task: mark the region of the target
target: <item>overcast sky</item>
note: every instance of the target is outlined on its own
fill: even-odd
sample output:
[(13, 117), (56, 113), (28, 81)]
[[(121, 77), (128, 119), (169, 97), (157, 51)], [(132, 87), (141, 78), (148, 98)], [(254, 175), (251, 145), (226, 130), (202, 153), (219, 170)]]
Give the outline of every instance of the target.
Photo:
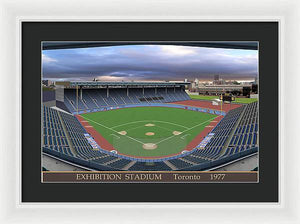
[(55, 50), (43, 50), (42, 57), (43, 79), (66, 80), (91, 80), (95, 78), (105, 81), (152, 80), (183, 80), (187, 78), (191, 80), (197, 78), (200, 80), (212, 80), (217, 73), (222, 79), (241, 80), (252, 80), (257, 76), (258, 62), (258, 50), (244, 50), (213, 48), (195, 47), (164, 45), (129, 45), (127, 46), (101, 47)]

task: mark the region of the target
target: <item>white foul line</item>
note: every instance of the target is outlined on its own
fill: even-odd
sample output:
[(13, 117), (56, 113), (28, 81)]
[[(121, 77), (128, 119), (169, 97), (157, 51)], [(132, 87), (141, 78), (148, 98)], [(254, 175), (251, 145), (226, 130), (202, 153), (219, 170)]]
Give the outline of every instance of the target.
[[(99, 123), (87, 118), (83, 118), (85, 119), (95, 123), (99, 125), (112, 131), (119, 134), (116, 130), (113, 129)], [(128, 138), (133, 140), (142, 144), (146, 144), (142, 142), (129, 136), (125, 135), (122, 135)]]
[[(203, 122), (199, 124), (187, 129), (188, 130), (184, 130), (181, 134), (194, 128), (207, 122), (215, 119), (221, 116), (216, 116), (218, 117), (215, 117), (206, 121)], [(177, 136), (179, 135), (174, 135), (172, 136), (171, 136), (156, 143), (155, 142), (156, 145), (160, 143), (176, 136)]]
[(181, 139), (185, 139), (186, 135), (187, 136), (191, 134), (187, 134), (183, 136), (182, 135)]
[(109, 134), (116, 137), (119, 139), (120, 139), (120, 137), (114, 134)]

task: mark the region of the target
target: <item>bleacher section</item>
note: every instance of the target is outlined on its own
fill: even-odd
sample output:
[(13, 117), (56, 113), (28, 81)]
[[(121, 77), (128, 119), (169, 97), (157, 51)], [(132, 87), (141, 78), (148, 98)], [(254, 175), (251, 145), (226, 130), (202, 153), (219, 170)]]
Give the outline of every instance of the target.
[(85, 130), (74, 116), (61, 112), (60, 113), (60, 114), (66, 128), (67, 133), (77, 157), (85, 159), (89, 159), (91, 157), (97, 156), (99, 155), (97, 151), (93, 150), (91, 146), (88, 142), (88, 141), (83, 134), (87, 132)]
[(183, 169), (181, 168), (189, 167), (193, 165), (192, 163), (186, 162), (179, 158), (180, 159), (177, 159), (169, 160), (170, 163), (178, 169)]
[[(100, 170), (104, 167), (115, 170), (140, 170), (144, 171), (183, 170), (193, 169), (200, 170), (210, 168), (218, 163), (218, 161), (228, 161), (239, 158), (253, 152), (258, 149), (258, 103), (256, 102), (229, 111), (226, 115), (216, 126), (212, 131), (215, 134), (204, 148), (196, 147), (193, 152), (179, 158), (159, 162), (147, 163), (118, 157), (99, 150), (94, 150), (84, 135), (87, 133), (75, 116), (44, 106), (43, 109), (43, 148), (45, 152), (54, 154), (64, 158), (73, 158), (81, 164), (93, 165), (93, 169)], [(85, 105), (93, 106), (93, 96), (95, 97), (102, 94), (101, 91), (95, 90), (86, 91), (86, 95), (91, 95), (91, 101), (85, 100)], [(111, 91), (115, 93), (110, 100), (116, 100), (113, 98), (119, 94), (123, 94), (118, 91)], [(98, 98), (97, 102), (111, 102), (108, 100)], [(136, 100), (141, 96), (137, 89), (135, 93)], [(125, 102), (129, 102), (130, 98), (126, 97), (120, 98)]]
[(43, 120), (43, 144), (47, 146), (50, 149), (66, 154), (73, 156), (66, 138), (65, 132), (63, 130), (62, 124), (59, 118), (58, 111), (44, 106), (43, 115), (44, 119)]
[(124, 166), (130, 162), (130, 160), (120, 159), (117, 162), (115, 157), (107, 154), (97, 150), (93, 150), (91, 145), (88, 142), (84, 135), (86, 132), (84, 128), (81, 125), (77, 118), (72, 115), (50, 108), (43, 106), (43, 113), (43, 149), (46, 148), (48, 152), (54, 151), (79, 159), (96, 163), (101, 165), (105, 165), (111, 161), (112, 161), (113, 168), (120, 169), (124, 167), (119, 164), (124, 164)]
[[(210, 161), (214, 161), (219, 159), (237, 155), (242, 152), (249, 150), (258, 146), (257, 140), (258, 132), (258, 104), (259, 103), (255, 102), (242, 107), (237, 108), (228, 112), (226, 116), (222, 120), (213, 130), (215, 134), (211, 140), (206, 146), (205, 149), (198, 149), (193, 152), (190, 156), (195, 158), (206, 159)], [(230, 144), (225, 144), (227, 142)]]
[(128, 90), (125, 88), (110, 88), (107, 93), (107, 89), (103, 88), (93, 89), (82, 89), (82, 99), (80, 94), (74, 89), (65, 89), (64, 95), (64, 99), (66, 107), (72, 112), (77, 112), (77, 102), (78, 104), (78, 111), (88, 110), (111, 106), (131, 104), (148, 103), (164, 103), (180, 101), (189, 100), (190, 98), (186, 92), (181, 88), (177, 87), (177, 88), (130, 88)]
[[(193, 153), (187, 156), (178, 159), (170, 160), (168, 161), (178, 169), (188, 169), (194, 166), (209, 163), (228, 157), (236, 157), (243, 152), (249, 150), (258, 146), (257, 140), (258, 132), (258, 106), (257, 102), (231, 110), (227, 114), (218, 124), (211, 132), (215, 134), (210, 141), (205, 147), (204, 149), (196, 148)], [(229, 141), (231, 143), (226, 144)], [(227, 144), (228, 146), (225, 148)]]
[(237, 108), (228, 112), (226, 116), (222, 119), (214, 129), (212, 132), (215, 133), (215, 134), (211, 140), (205, 147), (205, 149), (201, 154), (205, 155), (205, 158), (208, 158), (213, 160), (219, 157), (225, 143), (233, 129), (233, 128), (238, 120), (245, 106), (244, 106)]
[(236, 129), (228, 147), (225, 154), (222, 156), (226, 156), (249, 149), (250, 148), (258, 146), (258, 103), (256, 102), (251, 104), (250, 105), (249, 103), (245, 109), (237, 128)]
[(168, 166), (163, 162), (156, 162), (152, 164), (148, 164), (144, 162), (137, 162), (128, 170), (133, 171), (140, 171), (138, 170), (145, 171), (165, 171), (170, 170), (170, 167)]

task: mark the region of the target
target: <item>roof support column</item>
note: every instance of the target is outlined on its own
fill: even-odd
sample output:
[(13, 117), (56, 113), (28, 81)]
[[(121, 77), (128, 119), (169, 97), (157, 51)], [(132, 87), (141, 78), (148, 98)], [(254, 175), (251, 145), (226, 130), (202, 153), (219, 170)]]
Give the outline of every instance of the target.
[(80, 98), (82, 101), (82, 93), (83, 89), (82, 91), (82, 85), (80, 88)]
[(78, 85), (76, 85), (76, 101), (77, 111), (77, 115), (78, 113)]
[(155, 95), (157, 95), (157, 87), (155, 87)]
[(144, 85), (143, 87), (143, 97), (144, 95)]
[(127, 95), (129, 98), (129, 87), (127, 85)]
[(107, 99), (109, 96), (109, 89), (107, 85)]
[(166, 86), (165, 92), (167, 95), (167, 88)]

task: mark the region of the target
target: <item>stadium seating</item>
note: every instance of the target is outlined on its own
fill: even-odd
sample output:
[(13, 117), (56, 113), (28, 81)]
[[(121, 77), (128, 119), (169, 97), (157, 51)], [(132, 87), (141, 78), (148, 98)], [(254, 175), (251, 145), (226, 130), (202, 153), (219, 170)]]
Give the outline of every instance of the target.
[[(94, 150), (87, 140), (84, 135), (86, 132), (84, 128), (81, 125), (77, 118), (72, 115), (50, 108), (43, 106), (43, 147), (52, 150), (75, 157), (80, 159), (92, 161), (102, 164), (111, 160), (116, 159), (116, 157), (110, 156), (100, 151)], [(101, 160), (104, 156), (106, 159)]]
[(186, 92), (180, 88), (162, 88), (157, 88), (155, 91), (155, 88), (129, 88), (127, 93), (127, 88), (112, 88), (108, 90), (99, 88), (100, 89), (83, 89), (81, 98), (79, 93), (76, 93), (76, 90), (72, 89), (65, 89), (64, 95), (64, 99), (66, 107), (72, 112), (77, 112), (77, 102), (78, 104), (78, 111), (82, 111), (95, 109), (103, 107), (121, 105), (131, 104), (150, 103), (163, 103), (181, 101), (190, 99)]
[(141, 171), (166, 171), (172, 169), (168, 166), (163, 162), (156, 162), (152, 164), (148, 164), (144, 162), (136, 162), (136, 163), (128, 169), (131, 171), (136, 171), (134, 170)]
[[(228, 112), (226, 116), (221, 120), (215, 128), (210, 132), (215, 134), (204, 149), (196, 148), (190, 155), (174, 160), (169, 160), (178, 170), (187, 168), (191, 167), (196, 164), (203, 164), (219, 160), (219, 159), (235, 155), (237, 155), (242, 152), (258, 146), (257, 138), (258, 134), (258, 106), (257, 102), (255, 102), (232, 110)], [(194, 164), (192, 164), (184, 161), (190, 161)]]
[(43, 115), (44, 115), (43, 126), (43, 145), (47, 145), (50, 149), (66, 154), (73, 155), (71, 151), (64, 131), (63, 132), (62, 124), (59, 118), (58, 111), (44, 106)]
[(187, 162), (186, 162), (183, 160), (179, 158), (180, 159), (177, 159), (169, 160), (170, 163), (178, 169), (179, 169), (192, 166), (194, 164)]
[(257, 140), (258, 132), (258, 106), (257, 102), (256, 102), (235, 109), (230, 111), (215, 128), (212, 132), (216, 133), (207, 145), (206, 145), (205, 149), (199, 149), (192, 154), (193, 155), (214, 160), (220, 158), (230, 156), (251, 148), (258, 146)]
[(247, 105), (241, 118), (237, 128), (236, 129), (228, 147), (227, 154), (231, 154), (230, 153), (229, 151), (233, 152), (233, 148), (237, 152), (249, 149), (249, 148), (258, 146), (258, 104), (256, 101), (255, 103), (249, 104)]
[(124, 167), (128, 165), (128, 164), (132, 162), (132, 161), (125, 159), (119, 159), (115, 161), (114, 161), (108, 165), (111, 165), (109, 166), (119, 169), (124, 169)]

